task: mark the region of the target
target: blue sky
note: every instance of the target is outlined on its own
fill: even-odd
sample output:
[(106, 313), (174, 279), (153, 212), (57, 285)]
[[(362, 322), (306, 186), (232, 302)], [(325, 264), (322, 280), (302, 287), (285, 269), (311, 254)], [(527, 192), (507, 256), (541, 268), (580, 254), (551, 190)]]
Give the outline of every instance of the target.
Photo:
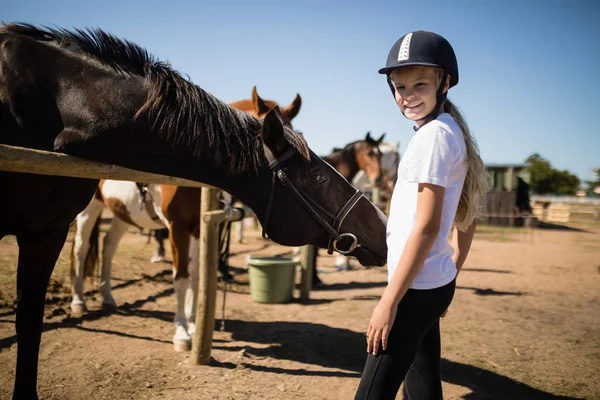
[(377, 74), (394, 42), (406, 32), (421, 29), (434, 31), (446, 37), (453, 45), (459, 61), (460, 82), (448, 95), (463, 111), (479, 143), (484, 162), (521, 163), (533, 152), (539, 153), (559, 169), (567, 169), (582, 179), (592, 179), (592, 168), (600, 168), (600, 133), (595, 125), (600, 106), (594, 102), (600, 97), (600, 2), (595, 0), (411, 1), (347, 1), (306, 0), (293, 2), (224, 0), (220, 1), (82, 1), (10, 0), (1, 6), (0, 18), (5, 22), (24, 22), (69, 28), (98, 27), (139, 44), (189, 77), (198, 85), (227, 103), (249, 97), (254, 84), (262, 96), (287, 106), (298, 92), (303, 98), (302, 108), (293, 125), (305, 134), (310, 146), (320, 155), (328, 154), (332, 148), (361, 138), (370, 130), (376, 137), (386, 131), (386, 141), (400, 143), (401, 153), (413, 134), (412, 125), (398, 111), (383, 77)]

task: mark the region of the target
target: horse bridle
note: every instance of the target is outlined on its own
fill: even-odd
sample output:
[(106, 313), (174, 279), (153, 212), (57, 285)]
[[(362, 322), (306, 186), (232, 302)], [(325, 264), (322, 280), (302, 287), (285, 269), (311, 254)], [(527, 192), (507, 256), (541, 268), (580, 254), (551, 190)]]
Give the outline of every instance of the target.
[[(278, 157), (275, 157), (269, 149), (265, 147), (265, 154), (269, 162), (268, 166), (272, 171), (272, 183), (263, 225), (262, 237), (267, 238), (266, 230), (268, 225), (277, 179), (293, 194), (296, 199), (321, 226), (329, 233), (328, 254), (332, 254), (334, 250), (345, 255), (350, 253), (359, 247), (366, 249), (374, 255), (378, 257), (375, 253), (360, 243), (355, 235), (351, 233), (340, 233), (341, 226), (347, 216), (362, 197), (364, 197), (361, 191), (357, 190), (336, 215), (332, 214), (315, 201), (301, 192), (288, 177), (283, 168), (282, 164), (297, 152), (291, 147)], [(352, 239), (348, 249), (342, 249), (337, 246), (342, 243), (340, 242), (348, 238)], [(333, 221), (333, 225), (323, 219), (321, 215), (324, 215)]]

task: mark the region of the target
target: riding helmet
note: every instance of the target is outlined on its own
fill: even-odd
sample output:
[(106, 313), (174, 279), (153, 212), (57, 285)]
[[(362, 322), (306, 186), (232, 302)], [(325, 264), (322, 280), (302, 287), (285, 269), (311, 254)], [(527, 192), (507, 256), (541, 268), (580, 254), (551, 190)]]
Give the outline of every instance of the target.
[(387, 59), (386, 66), (378, 71), (381, 74), (389, 75), (394, 69), (406, 66), (427, 66), (438, 67), (444, 70), (450, 77), (450, 87), (456, 86), (459, 79), (457, 58), (451, 45), (445, 38), (435, 33), (422, 30), (408, 33), (401, 37), (393, 46), (390, 51)]

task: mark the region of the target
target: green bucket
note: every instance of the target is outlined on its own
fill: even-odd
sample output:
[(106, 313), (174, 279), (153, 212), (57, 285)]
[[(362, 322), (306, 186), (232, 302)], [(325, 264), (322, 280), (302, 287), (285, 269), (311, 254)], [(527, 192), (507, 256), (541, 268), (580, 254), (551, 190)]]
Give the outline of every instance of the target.
[(285, 303), (290, 302), (293, 298), (293, 293), (296, 267), (300, 262), (296, 259), (285, 257), (278, 256), (274, 257), (249, 257), (247, 262), (249, 269), (249, 276), (251, 297), (254, 302), (263, 303)]

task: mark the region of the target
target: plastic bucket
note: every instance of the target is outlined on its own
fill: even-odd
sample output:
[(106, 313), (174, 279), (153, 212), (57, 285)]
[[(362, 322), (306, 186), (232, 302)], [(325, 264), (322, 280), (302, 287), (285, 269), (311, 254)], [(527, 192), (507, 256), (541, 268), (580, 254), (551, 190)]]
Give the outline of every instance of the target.
[(247, 261), (249, 269), (249, 276), (251, 297), (254, 302), (263, 303), (285, 303), (289, 302), (293, 299), (293, 295), (295, 272), (296, 266), (300, 264), (297, 259), (286, 257), (276, 256), (278, 257), (249, 257)]

